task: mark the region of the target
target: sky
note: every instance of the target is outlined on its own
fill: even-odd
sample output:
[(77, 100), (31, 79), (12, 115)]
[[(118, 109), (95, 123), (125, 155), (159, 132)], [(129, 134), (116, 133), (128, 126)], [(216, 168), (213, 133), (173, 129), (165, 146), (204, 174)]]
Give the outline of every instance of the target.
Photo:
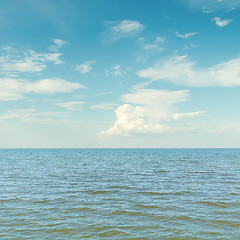
[(240, 111), (238, 105), (240, 101), (240, 0), (63, 0), (0, 0), (0, 148), (7, 148), (205, 148), (240, 147)]

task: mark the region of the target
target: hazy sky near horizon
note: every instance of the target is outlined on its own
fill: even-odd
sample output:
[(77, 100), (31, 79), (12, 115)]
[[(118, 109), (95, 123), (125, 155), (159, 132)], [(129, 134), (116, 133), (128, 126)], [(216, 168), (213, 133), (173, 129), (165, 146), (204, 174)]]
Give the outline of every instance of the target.
[(240, 0), (64, 0), (0, 0), (0, 136), (0, 147), (184, 147), (240, 147), (240, 113), (238, 105), (240, 101)]

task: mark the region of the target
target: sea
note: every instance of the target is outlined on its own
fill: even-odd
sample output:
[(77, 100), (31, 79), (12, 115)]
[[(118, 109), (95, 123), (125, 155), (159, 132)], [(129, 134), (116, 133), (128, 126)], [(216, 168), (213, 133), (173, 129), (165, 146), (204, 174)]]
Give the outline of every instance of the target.
[(198, 239), (240, 239), (240, 149), (0, 149), (0, 240), (47, 239), (60, 240), (83, 239), (130, 240), (173, 239), (177, 240)]

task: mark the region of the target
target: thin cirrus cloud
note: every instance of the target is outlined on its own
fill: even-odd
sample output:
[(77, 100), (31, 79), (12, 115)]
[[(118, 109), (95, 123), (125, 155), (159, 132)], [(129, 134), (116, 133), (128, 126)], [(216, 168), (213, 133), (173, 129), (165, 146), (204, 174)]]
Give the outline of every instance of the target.
[(17, 100), (23, 98), (25, 94), (31, 93), (40, 94), (49, 94), (62, 93), (71, 92), (78, 89), (83, 88), (84, 88), (84, 86), (78, 83), (68, 81), (63, 79), (57, 78), (46, 79), (42, 79), (33, 82), (22, 79), (5, 78), (1, 78), (0, 81), (0, 100), (3, 101)]
[(84, 74), (88, 73), (92, 71), (92, 65), (96, 63), (96, 61), (85, 61), (84, 63), (76, 66), (75, 67), (74, 69), (80, 71), (80, 73)]
[(157, 63), (154, 67), (145, 69), (138, 71), (137, 75), (142, 78), (148, 79), (149, 80), (142, 85), (147, 85), (155, 81), (161, 81), (166, 80), (173, 83), (177, 85), (186, 86), (198, 87), (217, 86), (225, 87), (240, 86), (240, 58), (236, 58), (213, 66), (208, 68), (202, 68), (198, 66), (196, 62), (188, 60), (188, 58), (185, 54), (185, 56), (175, 56), (168, 59), (164, 61)]
[(200, 111), (188, 113), (178, 113), (174, 106), (176, 103), (188, 101), (189, 97), (189, 91), (185, 90), (177, 91), (160, 90), (152, 89), (137, 89), (135, 93), (126, 94), (122, 96), (123, 99), (126, 103), (120, 106), (115, 110), (115, 114), (117, 119), (113, 126), (107, 130), (100, 133), (106, 135), (120, 135), (127, 136), (131, 134), (139, 134), (143, 133), (160, 134), (164, 132), (170, 131), (171, 127), (171, 122), (191, 117), (195, 117), (200, 116), (206, 112), (204, 111)]
[(58, 103), (54, 105), (70, 110), (73, 111), (77, 111), (82, 110), (82, 105), (86, 102), (80, 101), (70, 101), (68, 102)]
[(178, 32), (175, 33), (177, 37), (185, 39), (193, 36), (198, 34), (198, 32), (193, 32), (182, 34), (181, 34)]
[(198, 8), (205, 11), (205, 12), (209, 13), (217, 11), (221, 9), (228, 11), (240, 7), (240, 2), (237, 0), (183, 0), (186, 2), (192, 7), (194, 8)]
[(108, 29), (108, 30), (105, 34), (105, 40), (109, 40), (113, 42), (118, 40), (122, 38), (129, 38), (138, 35), (144, 28), (144, 27), (139, 21), (133, 20), (123, 20), (121, 21), (117, 21), (109, 22), (105, 23), (105, 24)]
[(163, 52), (165, 49), (163, 46), (166, 41), (166, 38), (161, 36), (157, 36), (151, 43), (147, 43), (145, 42), (145, 38), (140, 37), (138, 40), (141, 45), (142, 50), (138, 57), (137, 61), (144, 63), (148, 61), (149, 58), (153, 55), (157, 53)]
[(226, 19), (222, 20), (220, 17), (216, 17), (211, 20), (216, 23), (216, 25), (220, 27), (224, 27), (228, 25), (232, 22), (232, 19)]

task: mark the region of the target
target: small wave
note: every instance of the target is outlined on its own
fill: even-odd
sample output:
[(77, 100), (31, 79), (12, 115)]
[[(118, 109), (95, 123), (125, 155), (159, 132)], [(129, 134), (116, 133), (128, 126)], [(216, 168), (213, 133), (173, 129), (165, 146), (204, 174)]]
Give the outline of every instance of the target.
[(175, 219), (185, 221), (193, 221), (194, 219), (190, 217), (185, 215), (180, 215), (182, 216), (174, 216)]
[(142, 209), (160, 209), (160, 207), (155, 205), (149, 205), (139, 204), (135, 204), (134, 207)]
[(154, 172), (159, 173), (165, 173), (169, 171), (164, 170), (157, 170)]
[(125, 186), (119, 186), (115, 185), (117, 186), (111, 186), (108, 188), (113, 189), (119, 189), (130, 190), (135, 189), (135, 187)]
[(116, 190), (101, 190), (93, 191), (95, 190), (90, 190), (85, 192), (93, 195), (96, 195), (101, 194), (99, 195), (108, 194), (117, 193), (120, 191)]
[(94, 212), (97, 210), (87, 207), (83, 207), (79, 208), (72, 208), (68, 210), (69, 213), (74, 212)]
[(223, 208), (234, 207), (239, 207), (240, 205), (240, 203), (232, 202), (234, 203), (219, 202), (213, 202), (203, 201), (198, 202), (201, 204), (205, 204), (210, 206)]
[(45, 230), (47, 231), (45, 232), (50, 233), (57, 233), (63, 235), (67, 235), (72, 234), (76, 232), (76, 229), (72, 228), (67, 228), (55, 229), (49, 228)]
[(106, 231), (102, 233), (98, 234), (97, 235), (97, 236), (102, 237), (107, 237), (122, 236), (128, 236), (132, 235), (124, 231), (114, 230), (109, 230), (111, 231)]
[(110, 213), (113, 215), (121, 215), (136, 216), (141, 216), (139, 215), (143, 216), (147, 216), (147, 215), (141, 212), (130, 211), (122, 210), (117, 210)]
[(139, 191), (136, 193), (146, 195), (160, 195), (158, 196), (167, 195), (183, 195), (188, 192), (157, 192), (147, 191), (145, 192)]
[(17, 197), (18, 198), (12, 198), (4, 199), (0, 199), (0, 203), (4, 203), (17, 202), (23, 200), (21, 199)]
[(221, 220), (212, 220), (211, 223), (216, 224), (220, 226), (227, 226), (235, 228), (240, 229), (240, 223), (238, 222), (233, 221)]

